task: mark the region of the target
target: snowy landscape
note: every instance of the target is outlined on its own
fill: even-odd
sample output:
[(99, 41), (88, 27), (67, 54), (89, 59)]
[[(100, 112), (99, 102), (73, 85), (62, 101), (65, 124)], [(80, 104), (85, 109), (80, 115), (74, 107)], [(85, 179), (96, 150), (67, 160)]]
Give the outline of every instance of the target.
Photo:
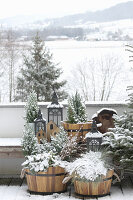
[[(132, 45), (133, 26), (132, 13), (133, 4), (132, 0), (127, 2), (122, 2), (108, 8), (91, 12), (90, 11), (78, 13), (70, 15), (64, 15), (60, 17), (46, 18), (43, 14), (33, 15), (21, 15), (0, 19), (1, 28), (0, 31), (1, 38), (0, 43), (1, 47), (1, 63), (0, 74), (2, 74), (0, 81), (0, 99), (2, 103), (6, 102), (15, 101), (17, 78), (20, 74), (20, 71), (23, 66), (23, 54), (28, 54), (28, 49), (32, 47), (34, 38), (37, 32), (39, 32), (40, 38), (44, 41), (46, 46), (53, 55), (53, 59), (56, 65), (58, 63), (63, 72), (59, 79), (68, 81), (63, 89), (72, 93), (79, 89), (85, 101), (108, 100), (112, 101), (121, 100), (123, 101), (127, 99), (127, 92), (126, 90), (127, 86), (132, 84), (132, 80), (133, 72), (131, 71), (132, 63), (129, 62), (131, 54), (132, 53), (127, 51), (126, 45)], [(103, 99), (100, 95), (102, 93), (101, 88), (103, 84), (102, 62), (105, 72), (107, 69), (107, 62), (110, 62), (110, 68), (112, 68), (112, 72), (111, 82), (106, 81), (106, 85), (110, 84), (110, 93), (109, 90)], [(73, 80), (78, 84), (73, 85)], [(91, 80), (89, 75), (89, 74), (91, 74)], [(82, 82), (84, 78), (86, 81)], [(92, 79), (92, 73), (94, 78)]]
[[(132, 80), (133, 72), (131, 71), (132, 63), (129, 63), (129, 56), (131, 55), (126, 49), (126, 44), (132, 44), (131, 42), (123, 41), (96, 41), (98, 42), (68, 40), (69, 41), (46, 41), (45, 44), (50, 51), (53, 55), (53, 59), (54, 63), (58, 63), (58, 65), (64, 71), (60, 78), (62, 80), (67, 80), (67, 83), (65, 87), (66, 91), (71, 91), (73, 94), (76, 90), (76, 89), (80, 90), (81, 86), (80, 77), (78, 74), (78, 66), (81, 65), (86, 70), (90, 73), (89, 68), (89, 62), (99, 62), (103, 60), (105, 63), (105, 59), (110, 59), (115, 56), (117, 60), (117, 67), (115, 70), (119, 67), (119, 73), (117, 76), (111, 95), (109, 99), (111, 101), (124, 101), (127, 97), (127, 93), (126, 89), (128, 85), (132, 84)], [(1, 103), (8, 102), (8, 84), (5, 84), (8, 82), (8, 78), (7, 74), (8, 72), (7, 70), (2, 78), (1, 76)], [(14, 75), (15, 81), (18, 74), (22, 64), (22, 57), (18, 57), (14, 64), (15, 71)], [(95, 84), (96, 84), (97, 90), (101, 81), (100, 78), (100, 67), (98, 63), (97, 63), (94, 70), (95, 76), (97, 80)], [(28, 49), (32, 44), (32, 42), (21, 42), (20, 45), (23, 46), (27, 46)], [(73, 85), (74, 78), (78, 85)], [(88, 80), (89, 82), (89, 75), (86, 74)], [(90, 96), (90, 98), (86, 100), (93, 100)], [(86, 64), (86, 66), (83, 65), (84, 61)], [(96, 100), (100, 100), (97, 96)], [(90, 87), (88, 84), (88, 88)], [(113, 65), (112, 70), (113, 72)], [(79, 85), (78, 83), (79, 80)], [(92, 83), (87, 83), (90, 84)]]
[(14, 0), (6, 0), (0, 3), (0, 117), (0, 200), (74, 200), (78, 199), (111, 200), (133, 200), (133, 11), (133, 1), (123, 0), (100, 1), (94, 0), (66, 0), (51, 0), (47, 1), (43, 0), (23, 0), (18, 1)]

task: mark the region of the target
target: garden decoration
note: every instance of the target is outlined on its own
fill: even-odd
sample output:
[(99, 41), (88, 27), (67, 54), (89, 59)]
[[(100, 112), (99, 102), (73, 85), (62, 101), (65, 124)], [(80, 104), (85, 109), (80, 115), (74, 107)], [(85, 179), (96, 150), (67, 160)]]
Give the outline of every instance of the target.
[(113, 109), (109, 108), (103, 108), (99, 110), (92, 116), (92, 119), (94, 119), (98, 125), (99, 124), (101, 123), (101, 125), (102, 126), (98, 127), (98, 130), (102, 133), (104, 133), (108, 131), (110, 127), (111, 128), (114, 128), (114, 120), (113, 115), (116, 115), (117, 113), (117, 111)]
[(68, 135), (74, 136), (77, 135), (78, 137), (78, 141), (83, 141), (86, 134), (87, 133), (91, 130), (91, 122), (89, 122), (87, 121), (86, 108), (82, 100), (82, 99), (78, 93), (77, 91), (75, 94), (76, 95), (71, 96), (68, 101), (67, 117), (67, 121), (64, 121), (62, 124), (65, 130), (67, 131)]
[(91, 131), (88, 133), (87, 133), (85, 137), (87, 142), (87, 147), (88, 151), (99, 151), (101, 147), (103, 135), (97, 130), (97, 126), (95, 120), (93, 120), (91, 128)]
[(46, 128), (46, 120), (42, 118), (41, 110), (39, 109), (37, 118), (34, 120), (35, 128), (35, 134), (37, 138), (39, 143), (40, 143), (41, 139), (45, 138), (48, 139), (47, 137)]
[(49, 142), (51, 140), (51, 136), (54, 137), (56, 137), (57, 133), (61, 132), (60, 131), (60, 129), (53, 121), (49, 121), (51, 122), (48, 122), (46, 126), (47, 128), (47, 137)]
[(59, 104), (57, 95), (55, 91), (54, 92), (52, 98), (52, 102), (51, 104), (47, 106), (48, 112), (48, 122), (52, 121), (59, 127), (61, 125), (61, 121), (63, 121), (63, 105)]

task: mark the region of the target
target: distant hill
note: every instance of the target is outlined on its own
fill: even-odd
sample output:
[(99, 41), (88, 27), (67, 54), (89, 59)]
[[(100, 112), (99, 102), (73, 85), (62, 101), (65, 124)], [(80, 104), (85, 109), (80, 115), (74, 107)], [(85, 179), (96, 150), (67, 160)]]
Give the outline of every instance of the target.
[(129, 1), (129, 2), (117, 4), (117, 5), (104, 10), (93, 12), (88, 12), (80, 14), (71, 15), (60, 18), (52, 19), (52, 20), (47, 20), (47, 22), (50, 21), (49, 22), (51, 21), (51, 25), (58, 26), (66, 26), (73, 25), (84, 24), (88, 22), (104, 22), (115, 21), (125, 19), (133, 19), (133, 1)]
[(32, 23), (37, 25), (38, 24), (44, 24), (54, 26), (65, 26), (78, 25), (87, 23), (92, 22), (105, 22), (121, 20), (126, 19), (133, 19), (133, 1), (128, 1), (130, 2), (121, 3), (107, 9), (101, 10), (102, 11), (90, 12), (82, 13), (71, 15), (66, 16), (59, 18), (50, 19), (46, 19), (45, 16), (33, 15), (30, 16), (26, 15), (21, 15), (19, 16), (2, 19), (0, 19), (0, 24), (5, 24), (8, 26), (15, 26), (23, 24), (32, 24)]

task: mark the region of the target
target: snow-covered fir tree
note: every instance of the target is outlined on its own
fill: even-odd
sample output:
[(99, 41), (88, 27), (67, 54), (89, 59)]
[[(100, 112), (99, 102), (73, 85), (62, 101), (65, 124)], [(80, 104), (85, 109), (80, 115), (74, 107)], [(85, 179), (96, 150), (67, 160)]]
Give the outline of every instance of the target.
[(25, 101), (31, 89), (34, 89), (37, 95), (37, 100), (40, 101), (51, 101), (51, 95), (53, 91), (53, 88), (56, 89), (59, 100), (63, 100), (67, 97), (66, 93), (62, 88), (66, 83), (66, 81), (59, 81), (60, 75), (62, 74), (62, 70), (56, 65), (58, 64), (54, 64), (52, 55), (46, 47), (43, 41), (42, 41), (37, 33), (33, 41), (33, 45), (29, 50), (28, 57), (27, 54), (23, 56), (23, 67), (20, 72), (20, 76), (17, 79), (17, 89), (16, 96), (15, 100), (18, 101), (18, 100)]
[(39, 148), (37, 139), (34, 134), (32, 127), (28, 124), (27, 125), (26, 123), (25, 128), (23, 132), (22, 143), (22, 149), (25, 156), (27, 156), (34, 155), (38, 153), (38, 150)]
[(77, 123), (86, 122), (87, 120), (86, 109), (85, 104), (84, 104), (80, 95), (77, 91), (75, 94), (76, 95), (71, 96), (68, 101), (67, 117), (67, 121), (70, 123)]
[(25, 108), (26, 115), (25, 119), (26, 117), (26, 122), (29, 123), (33, 123), (36, 118), (37, 118), (39, 109), (37, 101), (37, 95), (35, 91), (34, 90), (29, 94), (28, 98)]
[(60, 132), (55, 136), (57, 137), (51, 137), (51, 145), (53, 148), (53, 152), (54, 150), (56, 154), (59, 154), (60, 153), (62, 149), (68, 141), (68, 137), (67, 132), (62, 128), (64, 127), (60, 127)]
[(130, 109), (129, 111), (123, 112), (125, 113), (121, 116), (115, 116), (115, 128), (110, 129), (110, 132), (105, 133), (103, 145), (105, 145), (107, 148), (108, 153), (112, 155), (114, 163), (125, 169), (132, 169), (133, 171), (133, 87), (130, 87), (129, 101), (128, 106)]

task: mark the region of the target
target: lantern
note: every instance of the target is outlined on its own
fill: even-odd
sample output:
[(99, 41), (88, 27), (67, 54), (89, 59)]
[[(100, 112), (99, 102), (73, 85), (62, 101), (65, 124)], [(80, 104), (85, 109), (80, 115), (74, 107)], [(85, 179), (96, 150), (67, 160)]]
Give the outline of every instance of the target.
[(99, 151), (101, 146), (102, 141), (102, 137), (103, 137), (101, 133), (97, 130), (97, 126), (95, 121), (94, 119), (91, 127), (91, 132), (89, 132), (87, 133), (85, 139), (86, 137), (87, 143), (87, 147), (88, 151)]
[(39, 144), (40, 142), (40, 140), (44, 138), (48, 139), (47, 138), (46, 131), (46, 120), (42, 118), (41, 110), (39, 108), (38, 117), (34, 120), (35, 126), (35, 135), (37, 136), (38, 140)]
[(58, 98), (56, 92), (54, 91), (52, 99), (52, 103), (51, 104), (47, 106), (48, 110), (48, 122), (53, 121), (58, 127), (61, 123), (62, 120), (63, 122), (63, 107), (62, 105), (58, 103)]

